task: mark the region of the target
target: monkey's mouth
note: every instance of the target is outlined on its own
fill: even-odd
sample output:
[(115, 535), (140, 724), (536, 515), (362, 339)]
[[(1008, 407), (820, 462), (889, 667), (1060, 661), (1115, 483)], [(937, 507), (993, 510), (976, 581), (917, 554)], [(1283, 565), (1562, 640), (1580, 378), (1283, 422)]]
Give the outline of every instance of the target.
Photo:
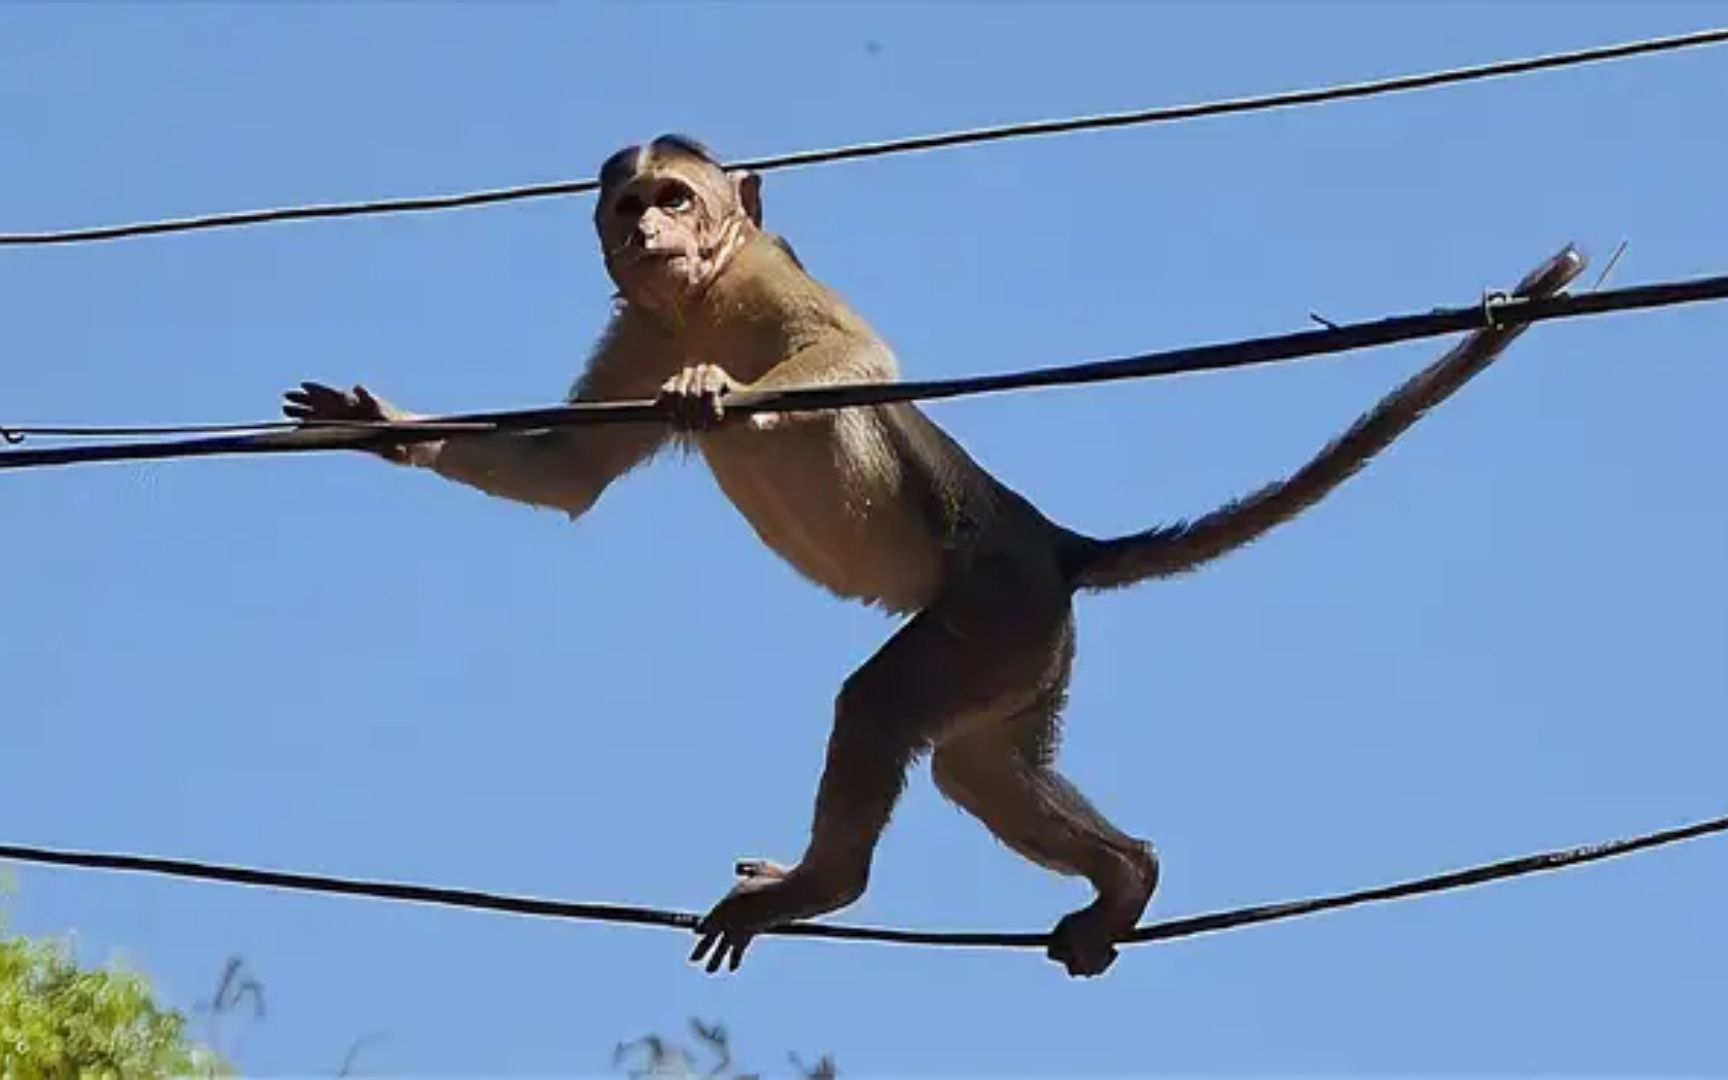
[(678, 242), (677, 237), (645, 238), (639, 235), (628, 235), (611, 250), (611, 256), (629, 258), (669, 257), (690, 253), (687, 245)]
[(677, 268), (689, 261), (690, 253), (682, 248), (647, 248), (635, 245), (626, 245), (614, 253), (613, 261), (615, 265), (623, 269), (659, 272)]

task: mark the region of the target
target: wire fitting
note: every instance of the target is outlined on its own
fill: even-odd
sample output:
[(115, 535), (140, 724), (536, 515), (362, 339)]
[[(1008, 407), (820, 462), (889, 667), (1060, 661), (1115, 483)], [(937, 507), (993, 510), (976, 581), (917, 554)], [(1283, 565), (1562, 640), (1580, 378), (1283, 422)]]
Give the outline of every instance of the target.
[(1503, 310), (1513, 301), (1513, 297), (1503, 291), (1495, 290), (1484, 290), (1480, 307), (1483, 321), (1482, 328), (1489, 331), (1498, 332), (1506, 330), (1509, 326), (1498, 317), (1497, 312)]

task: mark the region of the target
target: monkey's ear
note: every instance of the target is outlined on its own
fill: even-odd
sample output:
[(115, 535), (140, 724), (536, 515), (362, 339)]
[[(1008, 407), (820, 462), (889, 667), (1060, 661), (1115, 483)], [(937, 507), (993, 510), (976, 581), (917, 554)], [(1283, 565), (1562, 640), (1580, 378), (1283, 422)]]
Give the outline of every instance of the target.
[(759, 229), (762, 225), (761, 179), (759, 174), (746, 170), (737, 170), (729, 174), (736, 196), (750, 219)]

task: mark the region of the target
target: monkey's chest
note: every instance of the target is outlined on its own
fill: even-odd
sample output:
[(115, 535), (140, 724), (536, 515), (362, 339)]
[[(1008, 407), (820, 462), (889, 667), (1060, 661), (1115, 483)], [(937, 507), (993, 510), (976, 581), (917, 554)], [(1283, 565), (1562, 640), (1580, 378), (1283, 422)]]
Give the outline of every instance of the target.
[(866, 410), (844, 410), (831, 415), (781, 420), (778, 426), (761, 431), (742, 425), (699, 436), (697, 444), (720, 487), (766, 545), (805, 577), (843, 597), (862, 599), (902, 613), (927, 605), (939, 578), (939, 548), (907, 492), (903, 465), (872, 413)]

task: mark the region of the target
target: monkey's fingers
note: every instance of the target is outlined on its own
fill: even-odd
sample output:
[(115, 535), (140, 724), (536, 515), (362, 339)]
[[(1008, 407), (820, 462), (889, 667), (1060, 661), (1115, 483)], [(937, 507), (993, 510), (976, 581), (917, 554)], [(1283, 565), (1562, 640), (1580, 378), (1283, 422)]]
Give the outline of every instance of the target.
[(712, 411), (713, 423), (720, 424), (725, 420), (725, 399), (740, 389), (739, 384), (723, 369), (716, 366), (709, 368), (710, 376), (709, 384), (713, 396)]
[(704, 422), (711, 426), (718, 426), (724, 422), (725, 412), (724, 397), (734, 389), (733, 380), (725, 370), (715, 365), (703, 364), (695, 369), (695, 386)]
[(285, 403), (282, 410), (285, 414), (295, 418), (332, 417), (346, 416), (354, 411), (354, 403), (347, 393), (318, 383), (302, 382), (299, 390), (289, 390), (284, 395)]
[(655, 402), (667, 411), (674, 425), (683, 430), (711, 430), (722, 425), (725, 419), (724, 397), (737, 385), (724, 370), (714, 365), (700, 364), (682, 369), (662, 384)]
[(689, 396), (687, 386), (687, 372), (681, 372), (669, 379), (662, 385), (656, 398), (656, 404), (668, 414), (674, 426), (684, 430), (689, 430), (694, 426), (689, 407)]
[(287, 400), (282, 406), (282, 411), (285, 416), (298, 420), (324, 419), (329, 416), (329, 411), (318, 406), (295, 400)]
[(709, 428), (719, 427), (725, 420), (724, 390), (704, 389), (698, 399), (701, 409), (701, 421), (704, 427)]
[(304, 390), (290, 390), (283, 393), (284, 403), (284, 412), (308, 414), (317, 410), (317, 405), (312, 394)]
[(394, 420), (397, 412), (362, 385), (356, 384), (351, 391), (353, 402), (357, 404), (360, 411), (369, 418), (375, 418), (382, 421)]
[(303, 381), (300, 385), (300, 391), (290, 391), (291, 396), (297, 395), (314, 404), (329, 406), (333, 405), (344, 406), (350, 403), (349, 394), (345, 391), (317, 382)]
[(680, 430), (704, 430), (716, 427), (723, 412), (717, 404), (701, 394), (667, 390), (658, 395), (657, 403), (669, 412), (671, 422)]

